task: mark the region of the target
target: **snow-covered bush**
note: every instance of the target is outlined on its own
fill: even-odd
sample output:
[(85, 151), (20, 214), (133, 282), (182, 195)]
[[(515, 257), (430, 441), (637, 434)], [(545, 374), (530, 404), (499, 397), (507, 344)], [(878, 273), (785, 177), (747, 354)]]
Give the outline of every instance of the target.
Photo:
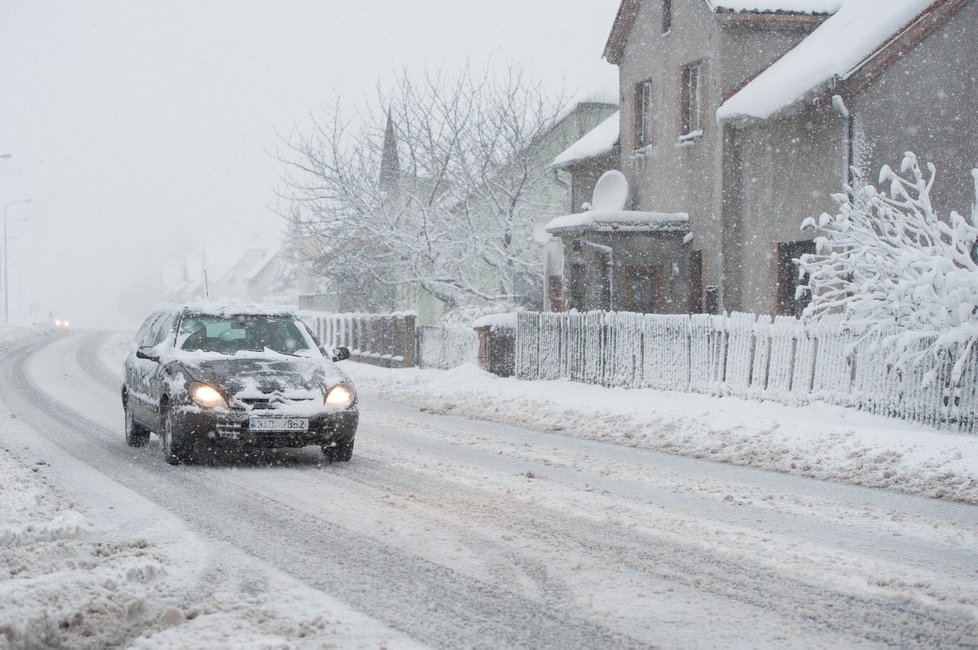
[[(815, 254), (801, 256), (800, 271), (808, 276), (808, 286), (799, 287), (799, 293), (810, 292), (812, 300), (804, 314), (814, 320), (831, 313), (843, 313), (852, 327), (868, 336), (879, 335), (897, 363), (919, 362), (940, 352), (950, 352), (955, 362), (951, 377), (956, 382), (978, 334), (978, 243), (978, 208), (973, 204), (970, 219), (952, 211), (946, 220), (940, 218), (929, 197), (937, 169), (928, 163), (924, 173), (914, 153), (907, 152), (898, 173), (884, 165), (878, 178), (881, 186), (889, 185), (889, 194), (869, 185), (834, 196), (841, 206), (837, 214), (805, 220), (801, 228), (818, 230)], [(971, 171), (978, 199), (978, 170)]]

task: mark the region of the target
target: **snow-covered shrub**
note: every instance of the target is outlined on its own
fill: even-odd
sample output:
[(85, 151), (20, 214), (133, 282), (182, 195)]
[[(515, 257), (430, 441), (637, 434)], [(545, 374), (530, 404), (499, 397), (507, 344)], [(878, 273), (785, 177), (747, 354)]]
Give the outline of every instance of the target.
[[(815, 254), (801, 256), (800, 271), (808, 276), (808, 287), (799, 287), (799, 293), (810, 292), (812, 300), (804, 314), (814, 320), (831, 313), (843, 313), (853, 329), (873, 338), (878, 335), (896, 363), (917, 363), (928, 357), (935, 360), (939, 352), (950, 352), (954, 362), (952, 381), (957, 381), (978, 334), (978, 243), (978, 208), (972, 205), (970, 220), (953, 211), (942, 221), (931, 202), (930, 193), (937, 170), (929, 163), (925, 174), (914, 154), (907, 152), (898, 173), (884, 165), (878, 178), (881, 186), (889, 185), (889, 194), (869, 185), (834, 196), (840, 206), (838, 213), (805, 220), (801, 228), (818, 230)], [(978, 199), (978, 170), (971, 171)]]

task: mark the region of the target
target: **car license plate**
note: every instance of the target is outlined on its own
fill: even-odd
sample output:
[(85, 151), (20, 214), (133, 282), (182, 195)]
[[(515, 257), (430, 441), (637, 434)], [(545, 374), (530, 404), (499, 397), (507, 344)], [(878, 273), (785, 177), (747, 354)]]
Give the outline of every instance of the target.
[(286, 432), (292, 431), (297, 432), (303, 432), (308, 431), (308, 418), (272, 417), (251, 417), (249, 421), (249, 430), (253, 431)]

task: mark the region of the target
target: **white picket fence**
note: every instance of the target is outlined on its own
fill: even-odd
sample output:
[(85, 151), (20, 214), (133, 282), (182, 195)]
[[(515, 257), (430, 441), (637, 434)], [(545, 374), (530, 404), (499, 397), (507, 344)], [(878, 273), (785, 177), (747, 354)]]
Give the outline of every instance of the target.
[(844, 326), (842, 319), (825, 319), (809, 326), (792, 317), (770, 317), (736, 313), (729, 315), (658, 315), (615, 312), (566, 313), (519, 313), (516, 337), (516, 377), (523, 379), (568, 379), (600, 385), (731, 395), (796, 404), (819, 400), (942, 428), (978, 433), (978, 344), (972, 347), (959, 382), (952, 382), (950, 354), (936, 366), (936, 378), (925, 386), (924, 375), (933, 365), (915, 367), (895, 366), (872, 339), (862, 339)]
[(415, 365), (415, 332), (416, 315), (412, 312), (399, 312), (387, 314), (339, 313), (304, 311), (299, 314), (313, 330), (322, 343), (334, 346), (344, 346), (350, 349), (352, 358), (357, 361), (390, 367), (409, 367)]

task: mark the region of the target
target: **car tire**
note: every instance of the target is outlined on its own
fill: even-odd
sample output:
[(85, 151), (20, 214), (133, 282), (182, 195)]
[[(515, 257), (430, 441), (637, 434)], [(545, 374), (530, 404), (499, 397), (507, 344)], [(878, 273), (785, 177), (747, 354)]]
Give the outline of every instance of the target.
[(150, 436), (150, 431), (134, 421), (132, 411), (127, 402), (124, 403), (125, 423), (125, 433), (127, 445), (131, 447), (140, 447), (144, 446), (148, 443)]
[(347, 462), (351, 460), (355, 441), (351, 440), (346, 442), (341, 442), (333, 446), (323, 446), (322, 449), (326, 458), (330, 463), (335, 462)]
[(171, 416), (169, 410), (165, 410), (163, 415), (162, 432), (161, 438), (165, 461), (172, 466), (189, 460), (191, 448), (191, 441), (187, 439), (186, 434), (176, 429)]

